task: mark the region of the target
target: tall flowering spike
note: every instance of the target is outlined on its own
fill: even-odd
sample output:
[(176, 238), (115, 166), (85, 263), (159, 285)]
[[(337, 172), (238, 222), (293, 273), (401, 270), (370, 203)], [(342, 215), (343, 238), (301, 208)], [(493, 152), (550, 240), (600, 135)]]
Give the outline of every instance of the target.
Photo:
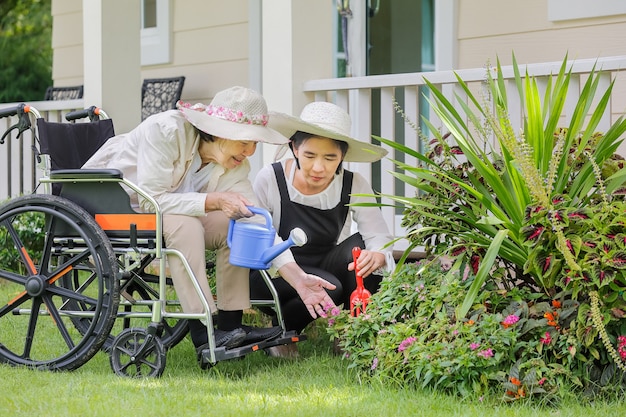
[(593, 168), (594, 174), (596, 178), (596, 181), (600, 196), (602, 197), (602, 201), (605, 206), (608, 206), (609, 203), (607, 194), (602, 177), (601, 169), (596, 162), (592, 155), (589, 151), (585, 150), (583, 154), (587, 157)]
[(557, 175), (559, 165), (560, 165), (565, 143), (566, 132), (560, 131), (556, 137), (556, 141), (552, 151), (553, 155), (550, 160), (550, 164), (548, 173), (546, 179), (545, 185), (546, 187), (546, 191), (548, 194), (552, 193), (555, 182), (558, 180)]

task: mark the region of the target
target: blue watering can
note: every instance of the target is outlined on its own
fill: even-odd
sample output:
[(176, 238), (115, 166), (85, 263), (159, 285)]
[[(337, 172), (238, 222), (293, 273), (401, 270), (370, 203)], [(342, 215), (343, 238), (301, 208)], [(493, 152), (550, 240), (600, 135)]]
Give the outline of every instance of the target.
[(292, 246), (301, 246), (305, 244), (307, 240), (306, 234), (301, 228), (296, 228), (291, 231), (288, 240), (273, 246), (276, 232), (272, 225), (272, 221), (269, 212), (262, 208), (248, 206), (249, 210), (256, 214), (263, 215), (266, 220), (266, 224), (248, 223), (236, 221), (231, 219), (229, 226), (227, 238), (227, 243), (230, 249), (230, 253), (229, 262), (233, 265), (258, 270), (268, 269), (273, 259)]

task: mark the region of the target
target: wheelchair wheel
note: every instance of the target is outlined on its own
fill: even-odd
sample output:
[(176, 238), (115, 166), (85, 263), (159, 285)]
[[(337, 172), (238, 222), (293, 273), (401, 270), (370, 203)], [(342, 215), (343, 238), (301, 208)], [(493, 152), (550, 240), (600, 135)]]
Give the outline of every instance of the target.
[(151, 377), (157, 377), (161, 376), (166, 364), (166, 356), (165, 349), (159, 337), (149, 334), (147, 330), (139, 328), (127, 328), (117, 336), (112, 344), (110, 352), (110, 366), (117, 375), (136, 378)]
[[(151, 324), (151, 313), (153, 306), (153, 302), (159, 300), (159, 277), (145, 272), (145, 265), (132, 271), (128, 276), (120, 279), (119, 289), (120, 299), (117, 320), (114, 324), (109, 335), (102, 346), (102, 350), (109, 353), (116, 335), (129, 328), (137, 328), (146, 327)], [(188, 331), (187, 319), (163, 318), (157, 329), (157, 333), (166, 350), (170, 349), (183, 340)], [(182, 312), (176, 296), (171, 278), (166, 278), (166, 310), (176, 312)], [(76, 320), (75, 325), (80, 332), (84, 333), (88, 330), (89, 322), (84, 320)], [(73, 276), (68, 276), (64, 285), (74, 288), (80, 287), (80, 282), (74, 282)], [(131, 317), (126, 315), (141, 313), (144, 317)], [(148, 262), (154, 258), (151, 256), (147, 256), (142, 262)]]
[(0, 207), (0, 361), (10, 364), (50, 370), (72, 370), (81, 366), (97, 353), (108, 336), (116, 318), (119, 299), (117, 262), (109, 241), (103, 231), (85, 210), (68, 200), (52, 195), (30, 195), (14, 199)]
[[(181, 319), (164, 318), (158, 329), (158, 335), (166, 350), (173, 347), (183, 340), (188, 331), (188, 327), (187, 320)], [(143, 300), (158, 300), (159, 296), (158, 289), (159, 276), (143, 274), (140, 278), (132, 280), (124, 289), (133, 297)], [(176, 299), (173, 284), (170, 278), (166, 279), (166, 288), (168, 293), (166, 303), (172, 299)], [(169, 310), (173, 309), (182, 312), (181, 306), (172, 306), (174, 307), (165, 306)], [(130, 320), (124, 321), (124, 328), (131, 328)]]

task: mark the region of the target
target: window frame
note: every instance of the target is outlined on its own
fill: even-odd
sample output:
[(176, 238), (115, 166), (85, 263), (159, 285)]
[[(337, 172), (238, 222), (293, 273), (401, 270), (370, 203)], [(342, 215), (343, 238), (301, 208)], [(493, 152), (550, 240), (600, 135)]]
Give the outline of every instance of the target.
[(156, 27), (146, 28), (143, 27), (144, 5), (145, 0), (141, 0), (141, 17), (142, 21), (140, 25), (141, 29), (140, 37), (141, 47), (141, 65), (154, 65), (170, 63), (171, 59), (170, 36), (170, 0), (156, 0)]
[(622, 1), (608, 0), (596, 0), (592, 1), (586, 0), (548, 0), (548, 20), (553, 21), (559, 21), (608, 16), (626, 14), (626, 2)]

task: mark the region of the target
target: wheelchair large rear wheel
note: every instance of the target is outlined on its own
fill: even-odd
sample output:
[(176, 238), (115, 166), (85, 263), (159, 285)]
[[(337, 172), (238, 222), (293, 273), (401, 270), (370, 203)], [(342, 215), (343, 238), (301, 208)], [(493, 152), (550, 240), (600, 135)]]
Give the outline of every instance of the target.
[(0, 361), (13, 365), (52, 370), (73, 370), (83, 365), (99, 351), (108, 336), (116, 318), (119, 300), (119, 272), (115, 255), (105, 234), (86, 211), (71, 201), (53, 195), (29, 195), (14, 199), (0, 207)]

